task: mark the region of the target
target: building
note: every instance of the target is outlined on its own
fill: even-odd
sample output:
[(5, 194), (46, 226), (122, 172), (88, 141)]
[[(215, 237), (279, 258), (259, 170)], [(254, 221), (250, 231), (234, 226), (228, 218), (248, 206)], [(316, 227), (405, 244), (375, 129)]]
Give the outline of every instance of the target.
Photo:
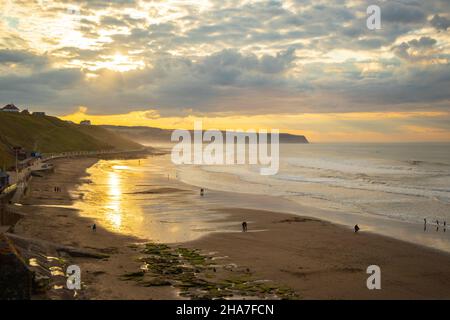
[(32, 115), (35, 116), (46, 116), (46, 113), (44, 112), (33, 112)]
[(12, 149), (14, 156), (16, 156), (19, 161), (22, 161), (26, 159), (27, 157), (27, 153), (25, 149), (19, 146), (16, 146), (12, 148)]
[(89, 120), (84, 120), (80, 122), (80, 125), (84, 125), (89, 126), (91, 125), (91, 121)]
[(9, 182), (9, 175), (5, 172), (0, 171), (0, 190), (2, 190), (6, 187), (8, 186)]
[(19, 113), (20, 111), (19, 107), (18, 109), (14, 104), (9, 104), (0, 109), (0, 111), (4, 112), (8, 112)]
[(28, 109), (23, 109), (25, 110), (21, 111), (21, 114), (28, 115), (30, 115), (30, 111), (29, 113)]

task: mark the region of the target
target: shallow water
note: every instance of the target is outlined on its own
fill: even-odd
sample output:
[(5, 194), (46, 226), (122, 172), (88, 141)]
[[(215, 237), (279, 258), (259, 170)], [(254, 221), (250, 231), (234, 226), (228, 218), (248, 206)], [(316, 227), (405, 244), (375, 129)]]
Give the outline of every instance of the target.
[[(257, 195), (273, 196), (289, 200), (297, 204), (283, 209), (290, 212), (301, 214), (300, 206), (315, 208), (314, 216), (323, 219), (349, 226), (363, 224), (364, 229), (385, 235), (449, 251), (450, 232), (442, 227), (444, 221), (450, 222), (450, 144), (441, 143), (427, 144), (322, 144), (300, 145), (296, 144), (280, 145), (280, 170), (276, 176), (261, 176), (257, 166), (187, 166), (179, 167), (179, 177), (183, 182), (212, 189), (231, 192), (237, 191)], [(424, 219), (428, 221), (424, 230)], [(440, 228), (436, 229), (438, 220)]]
[(213, 202), (207, 201), (199, 195), (198, 188), (185, 185), (176, 180), (176, 171), (168, 161), (167, 157), (149, 157), (148, 159), (134, 160), (102, 160), (87, 170), (89, 174), (88, 180), (75, 191), (72, 196), (79, 199), (75, 202), (74, 207), (80, 210), (81, 215), (94, 219), (96, 224), (114, 232), (167, 243), (183, 242), (193, 240), (212, 232), (234, 230), (229, 226), (236, 224), (217, 221), (224, 218), (223, 214), (209, 212), (215, 207)]
[[(236, 207), (270, 210), (310, 216), (349, 226), (359, 224), (362, 229), (450, 252), (450, 231), (442, 228), (443, 220), (450, 221), (450, 144), (423, 145), (419, 144), (377, 145), (342, 145), (281, 145), (281, 169), (276, 176), (261, 176), (257, 167), (245, 166), (174, 166), (170, 161), (170, 156), (150, 157), (144, 160), (125, 160), (101, 161), (88, 170), (90, 183), (85, 183), (75, 192), (74, 197), (81, 197), (76, 203), (82, 214), (91, 217), (112, 231), (168, 243), (190, 241), (212, 232), (240, 232), (240, 222), (223, 222), (224, 214), (211, 210), (224, 207)], [(207, 188), (207, 195), (203, 198), (199, 194), (199, 187)], [(434, 224), (436, 220), (441, 221), (439, 230)], [(427, 218), (427, 228), (424, 229), (423, 218)]]

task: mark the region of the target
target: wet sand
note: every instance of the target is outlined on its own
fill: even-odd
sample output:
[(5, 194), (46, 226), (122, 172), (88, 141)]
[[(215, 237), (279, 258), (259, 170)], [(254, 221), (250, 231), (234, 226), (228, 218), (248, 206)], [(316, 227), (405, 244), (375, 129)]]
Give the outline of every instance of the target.
[[(71, 198), (69, 191), (75, 189), (86, 177), (86, 169), (96, 163), (98, 159), (63, 159), (54, 161), (55, 167), (55, 172), (42, 178), (33, 178), (28, 195), (22, 200), (23, 206), (18, 208), (28, 215), (15, 226), (15, 234), (26, 237), (48, 241), (55, 244), (86, 249), (109, 257), (102, 259), (97, 259), (81, 257), (65, 257), (69, 263), (80, 266), (82, 273), (83, 290), (78, 293), (78, 298), (87, 299), (172, 299), (176, 297), (173, 289), (169, 287), (150, 287), (146, 288), (138, 286), (133, 282), (120, 280), (121, 275), (138, 270), (141, 264), (137, 259), (139, 254), (137, 245), (145, 241), (136, 238), (112, 233), (98, 226), (96, 232), (92, 231), (93, 220), (81, 217), (76, 210), (57, 206), (70, 206), (75, 199)], [(73, 298), (72, 293), (61, 289), (52, 290), (43, 296), (37, 296), (36, 298), (68, 299)], [(61, 192), (57, 193), (53, 191), (54, 186), (61, 187)]]
[[(350, 229), (319, 220), (266, 211), (242, 209), (229, 209), (221, 208), (219, 212), (226, 212), (231, 220), (248, 222), (248, 232), (214, 234), (190, 243), (190, 246), (209, 251), (215, 251), (240, 265), (245, 265), (261, 277), (274, 280), (295, 290), (301, 299), (450, 299), (450, 255), (408, 243), (362, 231), (356, 234)], [(366, 270), (369, 265), (378, 265), (381, 269), (381, 290), (368, 290), (366, 284), (367, 277)], [(251, 230), (264, 230), (255, 233)]]
[[(235, 232), (214, 233), (191, 242), (178, 245), (199, 249), (217, 257), (226, 257), (220, 261), (247, 271), (255, 278), (293, 289), (300, 299), (450, 299), (450, 255), (393, 239), (364, 232), (355, 235), (350, 229), (314, 219), (273, 212), (235, 208), (218, 208), (210, 214), (217, 214), (217, 223), (225, 221)], [(60, 207), (72, 205), (75, 200), (69, 191), (74, 189), (86, 179), (86, 169), (96, 163), (97, 159), (67, 159), (56, 161), (55, 173), (42, 178), (33, 178), (29, 194), (23, 199), (23, 205), (20, 210), (29, 214), (15, 227), (15, 233), (25, 237), (50, 241), (51, 243), (79, 248), (108, 256), (107, 258), (67, 257), (68, 263), (78, 264), (83, 271), (83, 290), (77, 294), (80, 299), (170, 299), (177, 298), (176, 292), (172, 286), (140, 286), (134, 281), (123, 281), (120, 276), (139, 270), (142, 244), (149, 241), (108, 231), (98, 226), (96, 233), (91, 230), (93, 220), (79, 215), (76, 209)], [(381, 267), (382, 290), (368, 290), (366, 286), (366, 268), (370, 265), (377, 265)], [(55, 289), (41, 298), (71, 298), (66, 291)], [(165, 184), (153, 186), (156, 196), (170, 191)], [(248, 221), (249, 232), (239, 232), (241, 221)], [(55, 184), (63, 190), (58, 193), (53, 192)], [(177, 193), (177, 197), (183, 197), (183, 193)]]

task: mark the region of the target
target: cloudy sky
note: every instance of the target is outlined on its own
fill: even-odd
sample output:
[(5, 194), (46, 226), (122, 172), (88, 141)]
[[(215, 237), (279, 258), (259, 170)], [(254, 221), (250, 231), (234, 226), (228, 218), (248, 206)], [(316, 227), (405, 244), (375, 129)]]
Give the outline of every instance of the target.
[[(0, 104), (11, 103), (78, 121), (88, 117), (98, 124), (147, 125), (168, 128), (189, 128), (194, 119), (203, 119), (207, 128), (276, 128), (288, 132), (305, 134), (313, 141), (450, 141), (450, 0), (401, 0), (393, 1), (331, 0), (241, 1), (229, 0), (80, 0), (0, 0)], [(366, 26), (366, 8), (373, 3), (381, 8), (381, 30), (369, 30)]]

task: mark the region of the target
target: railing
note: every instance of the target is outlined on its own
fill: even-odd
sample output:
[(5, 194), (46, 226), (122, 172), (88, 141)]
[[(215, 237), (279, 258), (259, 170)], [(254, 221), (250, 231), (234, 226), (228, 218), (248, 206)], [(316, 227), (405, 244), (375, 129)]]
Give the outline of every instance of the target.
[(72, 157), (87, 156), (96, 155), (113, 154), (130, 153), (141, 152), (146, 150), (148, 148), (140, 148), (142, 149), (126, 150), (111, 150), (89, 151), (77, 151), (71, 152), (53, 153), (49, 153), (43, 154), (42, 161), (46, 161), (59, 158)]

